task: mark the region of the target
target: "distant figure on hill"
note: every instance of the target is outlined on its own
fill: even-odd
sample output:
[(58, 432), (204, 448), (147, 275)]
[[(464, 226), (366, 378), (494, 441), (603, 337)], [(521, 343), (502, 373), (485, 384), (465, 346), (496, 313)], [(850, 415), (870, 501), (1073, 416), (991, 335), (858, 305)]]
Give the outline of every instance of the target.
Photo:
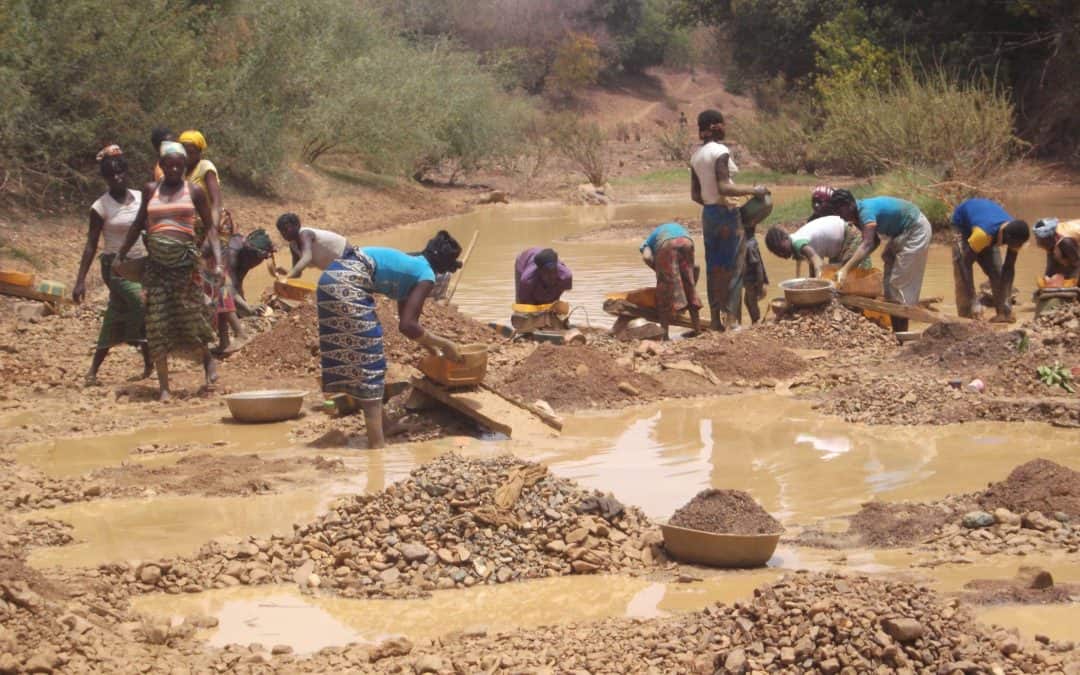
[(515, 263), (515, 302), (519, 304), (546, 305), (558, 301), (564, 292), (572, 289), (573, 276), (569, 267), (560, 260), (556, 251), (549, 248), (532, 247), (525, 250), (517, 256)]
[[(1030, 238), (1030, 228), (1026, 221), (1013, 218), (1001, 205), (988, 199), (974, 198), (962, 202), (953, 213), (951, 223), (958, 236), (953, 248), (953, 260), (956, 300), (959, 317), (972, 318), (975, 299), (973, 267), (976, 261), (990, 280), (996, 315), (992, 320), (996, 322), (1014, 322), (1010, 301), (1015, 273), (1015, 264), (1019, 250)], [(999, 251), (1000, 246), (1007, 247), (1007, 252), (1003, 263)]]

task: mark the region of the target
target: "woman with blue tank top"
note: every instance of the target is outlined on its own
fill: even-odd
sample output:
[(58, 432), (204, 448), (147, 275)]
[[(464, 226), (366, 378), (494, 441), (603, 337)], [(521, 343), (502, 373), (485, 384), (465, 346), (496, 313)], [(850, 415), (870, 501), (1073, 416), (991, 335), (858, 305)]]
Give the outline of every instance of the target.
[[(317, 301), (323, 391), (347, 394), (363, 409), (369, 449), (385, 446), (384, 428), (387, 424), (383, 407), (386, 364), (383, 342), (383, 330), (376, 312), (375, 294), (380, 294), (398, 302), (399, 332), (431, 351), (456, 361), (460, 358), (457, 344), (422, 328), (419, 320), (425, 301), (434, 288), (436, 274), (450, 273), (460, 268), (461, 246), (447, 231), (439, 231), (416, 256), (393, 248), (377, 247), (354, 248), (342, 239), (341, 254), (337, 257), (321, 256), (318, 234), (303, 237), (299, 219), (295, 214), (284, 214), (278, 221), (278, 229), (289, 243), (301, 242), (300, 262), (325, 269), (318, 282)], [(299, 275), (303, 268), (295, 266), (291, 274)]]

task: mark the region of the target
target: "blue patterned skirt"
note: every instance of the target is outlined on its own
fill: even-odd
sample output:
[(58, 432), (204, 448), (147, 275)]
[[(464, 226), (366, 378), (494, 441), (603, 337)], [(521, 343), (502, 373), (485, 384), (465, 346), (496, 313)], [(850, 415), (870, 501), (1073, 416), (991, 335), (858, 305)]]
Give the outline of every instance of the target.
[(374, 263), (366, 254), (355, 250), (347, 250), (345, 254), (336, 260), (325, 270), (318, 283), (317, 299), (323, 392), (347, 393), (358, 400), (382, 400), (387, 366), (384, 354), (383, 331), (375, 310), (376, 306), (373, 290)]

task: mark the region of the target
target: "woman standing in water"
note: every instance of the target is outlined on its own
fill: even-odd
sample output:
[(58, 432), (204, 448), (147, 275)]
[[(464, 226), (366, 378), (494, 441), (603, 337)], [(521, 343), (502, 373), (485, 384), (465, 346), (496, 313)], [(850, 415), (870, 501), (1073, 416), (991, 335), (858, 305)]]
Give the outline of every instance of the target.
[(453, 272), (462, 265), (457, 259), (461, 252), (460, 244), (447, 231), (439, 231), (418, 256), (390, 248), (376, 247), (353, 248), (348, 245), (343, 254), (327, 266), (319, 280), (317, 294), (323, 391), (348, 394), (363, 410), (369, 449), (380, 448), (385, 444), (384, 427), (388, 426), (383, 407), (384, 380), (387, 367), (383, 347), (383, 330), (376, 312), (375, 294), (380, 294), (398, 302), (399, 332), (434, 353), (439, 353), (452, 360), (459, 359), (458, 346), (449, 340), (424, 329), (419, 321), (425, 301), (432, 291), (437, 274)]
[(192, 353), (203, 360), (207, 389), (217, 380), (216, 365), (208, 346), (215, 337), (204, 308), (202, 291), (194, 278), (200, 256), (196, 245), (195, 224), (196, 213), (206, 225), (214, 263), (214, 274), (220, 277), (224, 272), (215, 221), (211, 215), (210, 202), (204, 190), (184, 179), (186, 155), (183, 145), (168, 141), (162, 143), (160, 154), (164, 177), (161, 181), (144, 185), (140, 210), (113, 265), (124, 261), (145, 229), (148, 254), (144, 279), (147, 298), (146, 329), (149, 351), (158, 373), (161, 401), (170, 399), (168, 354)]
[[(91, 205), (88, 233), (73, 292), (73, 301), (82, 303), (86, 295), (86, 277), (100, 240), (105, 239), (100, 260), (102, 278), (109, 291), (109, 298), (89, 371), (84, 379), (87, 386), (98, 385), (97, 373), (113, 345), (125, 343), (138, 347), (143, 355), (144, 367), (142, 378), (148, 377), (153, 370), (146, 339), (141, 285), (112, 274), (112, 264), (141, 208), (142, 194), (127, 187), (127, 163), (119, 146), (110, 145), (98, 152), (99, 169), (109, 189)], [(139, 259), (146, 255), (144, 247), (138, 241), (130, 250)]]

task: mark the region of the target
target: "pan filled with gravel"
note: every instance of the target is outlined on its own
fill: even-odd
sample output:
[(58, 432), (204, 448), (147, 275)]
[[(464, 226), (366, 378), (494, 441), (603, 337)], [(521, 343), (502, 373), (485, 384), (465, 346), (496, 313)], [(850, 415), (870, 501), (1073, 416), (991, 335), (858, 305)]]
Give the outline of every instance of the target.
[(707, 489), (701, 492), (673, 514), (668, 523), (661, 525), (666, 550), (672, 558), (683, 562), (727, 568), (763, 567), (773, 555), (783, 530), (782, 525), (758, 504), (748, 493), (738, 490)]

